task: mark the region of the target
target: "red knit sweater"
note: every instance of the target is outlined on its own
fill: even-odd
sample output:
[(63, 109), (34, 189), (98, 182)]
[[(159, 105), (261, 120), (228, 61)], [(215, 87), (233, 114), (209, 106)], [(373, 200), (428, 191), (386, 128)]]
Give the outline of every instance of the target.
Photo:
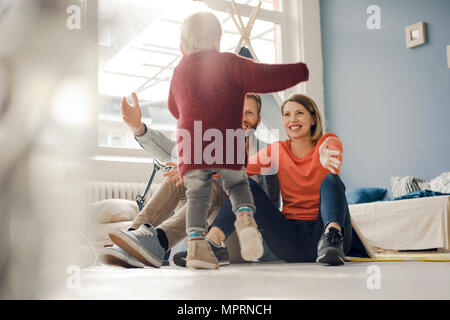
[(243, 134), (242, 125), (242, 116), (244, 100), (247, 93), (269, 93), (284, 90), (308, 79), (309, 74), (307, 66), (303, 63), (287, 64), (261, 64), (232, 53), (221, 53), (214, 50), (206, 50), (197, 52), (184, 56), (174, 71), (170, 86), (168, 105), (170, 111), (177, 120), (177, 141), (179, 168), (181, 176), (189, 170), (211, 168), (221, 168), (239, 170), (243, 167), (245, 161), (242, 157), (242, 151), (245, 147), (243, 138), (227, 139), (227, 129), (231, 129), (237, 132), (236, 136)]

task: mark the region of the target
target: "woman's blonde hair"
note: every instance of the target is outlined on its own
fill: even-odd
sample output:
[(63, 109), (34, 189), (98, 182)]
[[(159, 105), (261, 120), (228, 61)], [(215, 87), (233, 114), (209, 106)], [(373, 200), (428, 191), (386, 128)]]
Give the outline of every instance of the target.
[(198, 12), (191, 15), (184, 20), (181, 26), (181, 30), (180, 47), (187, 53), (191, 53), (196, 51), (214, 49), (217, 39), (220, 40), (222, 33), (222, 28), (219, 20), (213, 13), (206, 11)]
[(322, 118), (319, 110), (315, 102), (309, 97), (305, 95), (299, 94), (293, 94), (286, 100), (282, 103), (281, 110), (283, 116), (284, 110), (285, 105), (289, 102), (293, 102), (298, 103), (305, 107), (309, 112), (315, 124), (311, 126), (311, 139), (314, 145), (323, 135), (323, 129)]

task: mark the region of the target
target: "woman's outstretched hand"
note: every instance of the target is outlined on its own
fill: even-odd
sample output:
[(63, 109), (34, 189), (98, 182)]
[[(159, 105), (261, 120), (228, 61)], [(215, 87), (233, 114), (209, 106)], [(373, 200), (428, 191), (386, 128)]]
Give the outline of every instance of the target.
[[(339, 171), (342, 161), (341, 162), (342, 157), (342, 153), (340, 150), (342, 150), (342, 143), (338, 138), (334, 137), (328, 137), (322, 144), (319, 148), (320, 161), (323, 167), (331, 172), (335, 174)], [(336, 145), (340, 146), (339, 150)]]
[(172, 168), (170, 171), (163, 174), (164, 177), (170, 177), (167, 179), (167, 183), (168, 182), (176, 181), (176, 187), (184, 183), (182, 176), (180, 176), (178, 167), (177, 163), (173, 162), (166, 162), (165, 165), (167, 166), (171, 166)]
[(127, 103), (126, 98), (127, 97), (123, 97), (121, 101), (121, 110), (123, 119), (128, 126), (135, 132), (139, 131), (143, 125), (142, 120), (142, 113), (139, 104), (137, 95), (133, 92), (131, 95), (133, 102), (133, 106)]

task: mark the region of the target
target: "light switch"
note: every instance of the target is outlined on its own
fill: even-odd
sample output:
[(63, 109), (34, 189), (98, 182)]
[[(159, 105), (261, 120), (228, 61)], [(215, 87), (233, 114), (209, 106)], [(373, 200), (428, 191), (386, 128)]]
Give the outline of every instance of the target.
[(405, 27), (406, 46), (407, 48), (411, 48), (425, 44), (427, 40), (426, 33), (425, 24), (424, 22), (421, 22)]

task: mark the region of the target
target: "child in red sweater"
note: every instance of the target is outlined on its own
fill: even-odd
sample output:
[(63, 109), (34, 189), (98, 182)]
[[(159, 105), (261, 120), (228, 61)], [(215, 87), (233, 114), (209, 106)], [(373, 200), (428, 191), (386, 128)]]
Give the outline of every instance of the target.
[(215, 174), (220, 174), (224, 189), (229, 194), (236, 217), (236, 230), (241, 247), (241, 255), (246, 260), (251, 261), (259, 258), (263, 252), (261, 237), (256, 225), (253, 215), (255, 209), (244, 167), (246, 159), (245, 144), (245, 134), (241, 126), (243, 102), (247, 93), (269, 93), (283, 90), (308, 79), (308, 68), (302, 63), (278, 65), (260, 64), (231, 53), (220, 53), (221, 26), (216, 16), (208, 12), (200, 12), (187, 17), (182, 25), (180, 47), (184, 57), (175, 69), (171, 82), (168, 102), (169, 110), (178, 121), (177, 128), (177, 138), (179, 171), (187, 190), (187, 222), (186, 229), (189, 239), (188, 247), (187, 266), (193, 268), (218, 269), (218, 264), (204, 235), (207, 231), (206, 214), (210, 199), (211, 178)]

